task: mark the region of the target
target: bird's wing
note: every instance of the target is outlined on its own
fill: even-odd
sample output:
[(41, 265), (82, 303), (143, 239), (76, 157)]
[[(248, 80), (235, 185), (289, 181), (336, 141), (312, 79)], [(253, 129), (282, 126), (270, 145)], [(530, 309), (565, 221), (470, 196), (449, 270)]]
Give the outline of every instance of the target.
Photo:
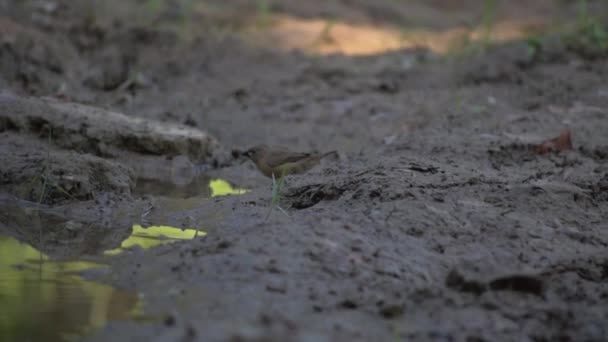
[(274, 168), (282, 165), (286, 163), (290, 163), (299, 161), (310, 156), (310, 153), (297, 153), (285, 151), (274, 151), (266, 156), (266, 161), (269, 167)]

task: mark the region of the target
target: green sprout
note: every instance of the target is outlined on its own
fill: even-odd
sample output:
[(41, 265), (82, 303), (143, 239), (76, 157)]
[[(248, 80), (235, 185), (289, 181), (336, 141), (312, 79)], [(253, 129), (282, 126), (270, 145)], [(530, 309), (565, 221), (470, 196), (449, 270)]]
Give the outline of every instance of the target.
[(265, 218), (265, 222), (267, 220), (275, 207), (287, 216), (289, 216), (287, 212), (279, 205), (281, 197), (281, 190), (283, 186), (285, 179), (285, 173), (282, 174), (278, 181), (276, 179), (274, 173), (272, 175), (272, 194), (271, 205), (267, 214)]

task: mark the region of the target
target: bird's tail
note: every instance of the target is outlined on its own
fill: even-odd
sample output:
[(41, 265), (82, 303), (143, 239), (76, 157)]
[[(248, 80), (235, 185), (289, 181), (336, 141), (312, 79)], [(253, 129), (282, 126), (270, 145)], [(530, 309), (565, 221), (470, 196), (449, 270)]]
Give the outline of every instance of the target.
[(334, 155), (336, 156), (334, 157), (339, 157), (339, 156), (336, 150), (332, 150), (334, 151), (331, 151), (324, 153), (320, 156), (320, 160), (321, 159), (333, 154)]

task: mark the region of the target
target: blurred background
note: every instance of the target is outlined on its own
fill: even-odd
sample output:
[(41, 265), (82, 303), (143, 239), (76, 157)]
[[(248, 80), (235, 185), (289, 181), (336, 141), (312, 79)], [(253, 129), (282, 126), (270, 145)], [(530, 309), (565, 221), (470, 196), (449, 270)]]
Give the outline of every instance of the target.
[[(533, 340), (601, 340), (606, 316), (605, 293), (606, 267), (604, 230), (606, 194), (606, 109), (608, 105), (608, 0), (0, 0), (0, 267), (0, 303), (6, 296), (10, 309), (0, 311), (0, 338), (62, 340), (95, 330), (114, 320), (133, 319), (142, 313), (142, 292), (149, 310), (163, 314), (149, 321), (155, 328), (134, 324), (115, 327), (124, 341), (139, 333), (140, 340), (168, 337), (230, 337), (237, 327), (251, 335), (250, 324), (273, 337), (301, 332), (302, 340), (311, 340), (310, 332), (343, 340), (387, 340), (398, 335), (407, 338), (443, 336), (455, 340), (495, 340), (499, 332), (506, 341), (519, 334)], [(289, 195), (291, 217), (260, 223), (270, 204), (270, 181), (239, 157), (239, 151), (263, 143), (303, 151), (338, 150), (341, 158), (298, 179)], [(487, 291), (487, 274), (464, 277), (449, 269), (464, 258), (479, 261), (500, 276), (506, 262), (516, 271), (531, 268), (543, 277), (532, 284), (550, 283), (553, 293), (542, 300), (529, 293), (495, 302), (473, 302), (466, 286)], [(133, 233), (148, 232), (147, 224), (160, 227), (159, 237), (191, 228), (208, 231), (213, 243), (203, 243), (193, 229), (180, 248), (172, 248), (130, 251)], [(81, 257), (119, 250), (117, 258), (100, 271)], [(111, 285), (120, 284), (130, 292), (88, 281), (74, 274), (84, 270)], [(98, 340), (114, 340), (114, 330), (106, 329)], [(178, 315), (190, 320), (187, 326), (174, 323)], [(357, 268), (372, 259), (374, 269)], [(303, 269), (293, 277), (293, 264)], [(69, 256), (80, 259), (54, 263)], [(390, 328), (388, 320), (403, 320)], [(263, 312), (276, 303), (276, 312)]]
[[(601, 55), (606, 47), (606, 1), (566, 0), (509, 1), (493, 0), (432, 1), (398, 0), (301, 1), (277, 0), (164, 0), (104, 1), (86, 0), (66, 1), (37, 0), (21, 1), (1, 0), (0, 5), (0, 86), (15, 93), (53, 97), (113, 109), (130, 115), (200, 127), (228, 146), (241, 146), (259, 142), (293, 144), (301, 148), (318, 148), (314, 142), (279, 133), (312, 121), (332, 121), (339, 113), (356, 107), (350, 100), (339, 102), (322, 87), (339, 88), (348, 93), (358, 92), (364, 80), (352, 81), (347, 75), (361, 75), (371, 83), (380, 78), (393, 78), (387, 83), (403, 81), (401, 73), (431, 60), (446, 64), (465, 61), (457, 69), (475, 68), (475, 58), (487, 52), (490, 46), (518, 42), (524, 43), (507, 58), (524, 60), (540, 56), (541, 47), (549, 51), (557, 45), (589, 55)], [(324, 141), (347, 150), (358, 150), (362, 144), (334, 136), (323, 127), (308, 127), (306, 132), (320, 134)], [(253, 130), (238, 123), (253, 118), (269, 123)], [(548, 36), (558, 36), (559, 43), (540, 44)], [(306, 86), (322, 90), (320, 94), (311, 90)], [(378, 135), (391, 136), (383, 130)], [(354, 127), (350, 134), (359, 134)], [(338, 81), (346, 75), (346, 82)]]

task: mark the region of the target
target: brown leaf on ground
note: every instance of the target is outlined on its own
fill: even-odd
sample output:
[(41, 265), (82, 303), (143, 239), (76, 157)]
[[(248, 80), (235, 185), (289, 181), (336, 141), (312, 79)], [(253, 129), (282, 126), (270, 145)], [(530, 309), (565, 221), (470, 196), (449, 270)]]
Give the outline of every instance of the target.
[(533, 147), (536, 152), (540, 154), (544, 154), (552, 152), (560, 152), (573, 149), (571, 137), (571, 132), (568, 128), (561, 131), (559, 136), (543, 142)]

